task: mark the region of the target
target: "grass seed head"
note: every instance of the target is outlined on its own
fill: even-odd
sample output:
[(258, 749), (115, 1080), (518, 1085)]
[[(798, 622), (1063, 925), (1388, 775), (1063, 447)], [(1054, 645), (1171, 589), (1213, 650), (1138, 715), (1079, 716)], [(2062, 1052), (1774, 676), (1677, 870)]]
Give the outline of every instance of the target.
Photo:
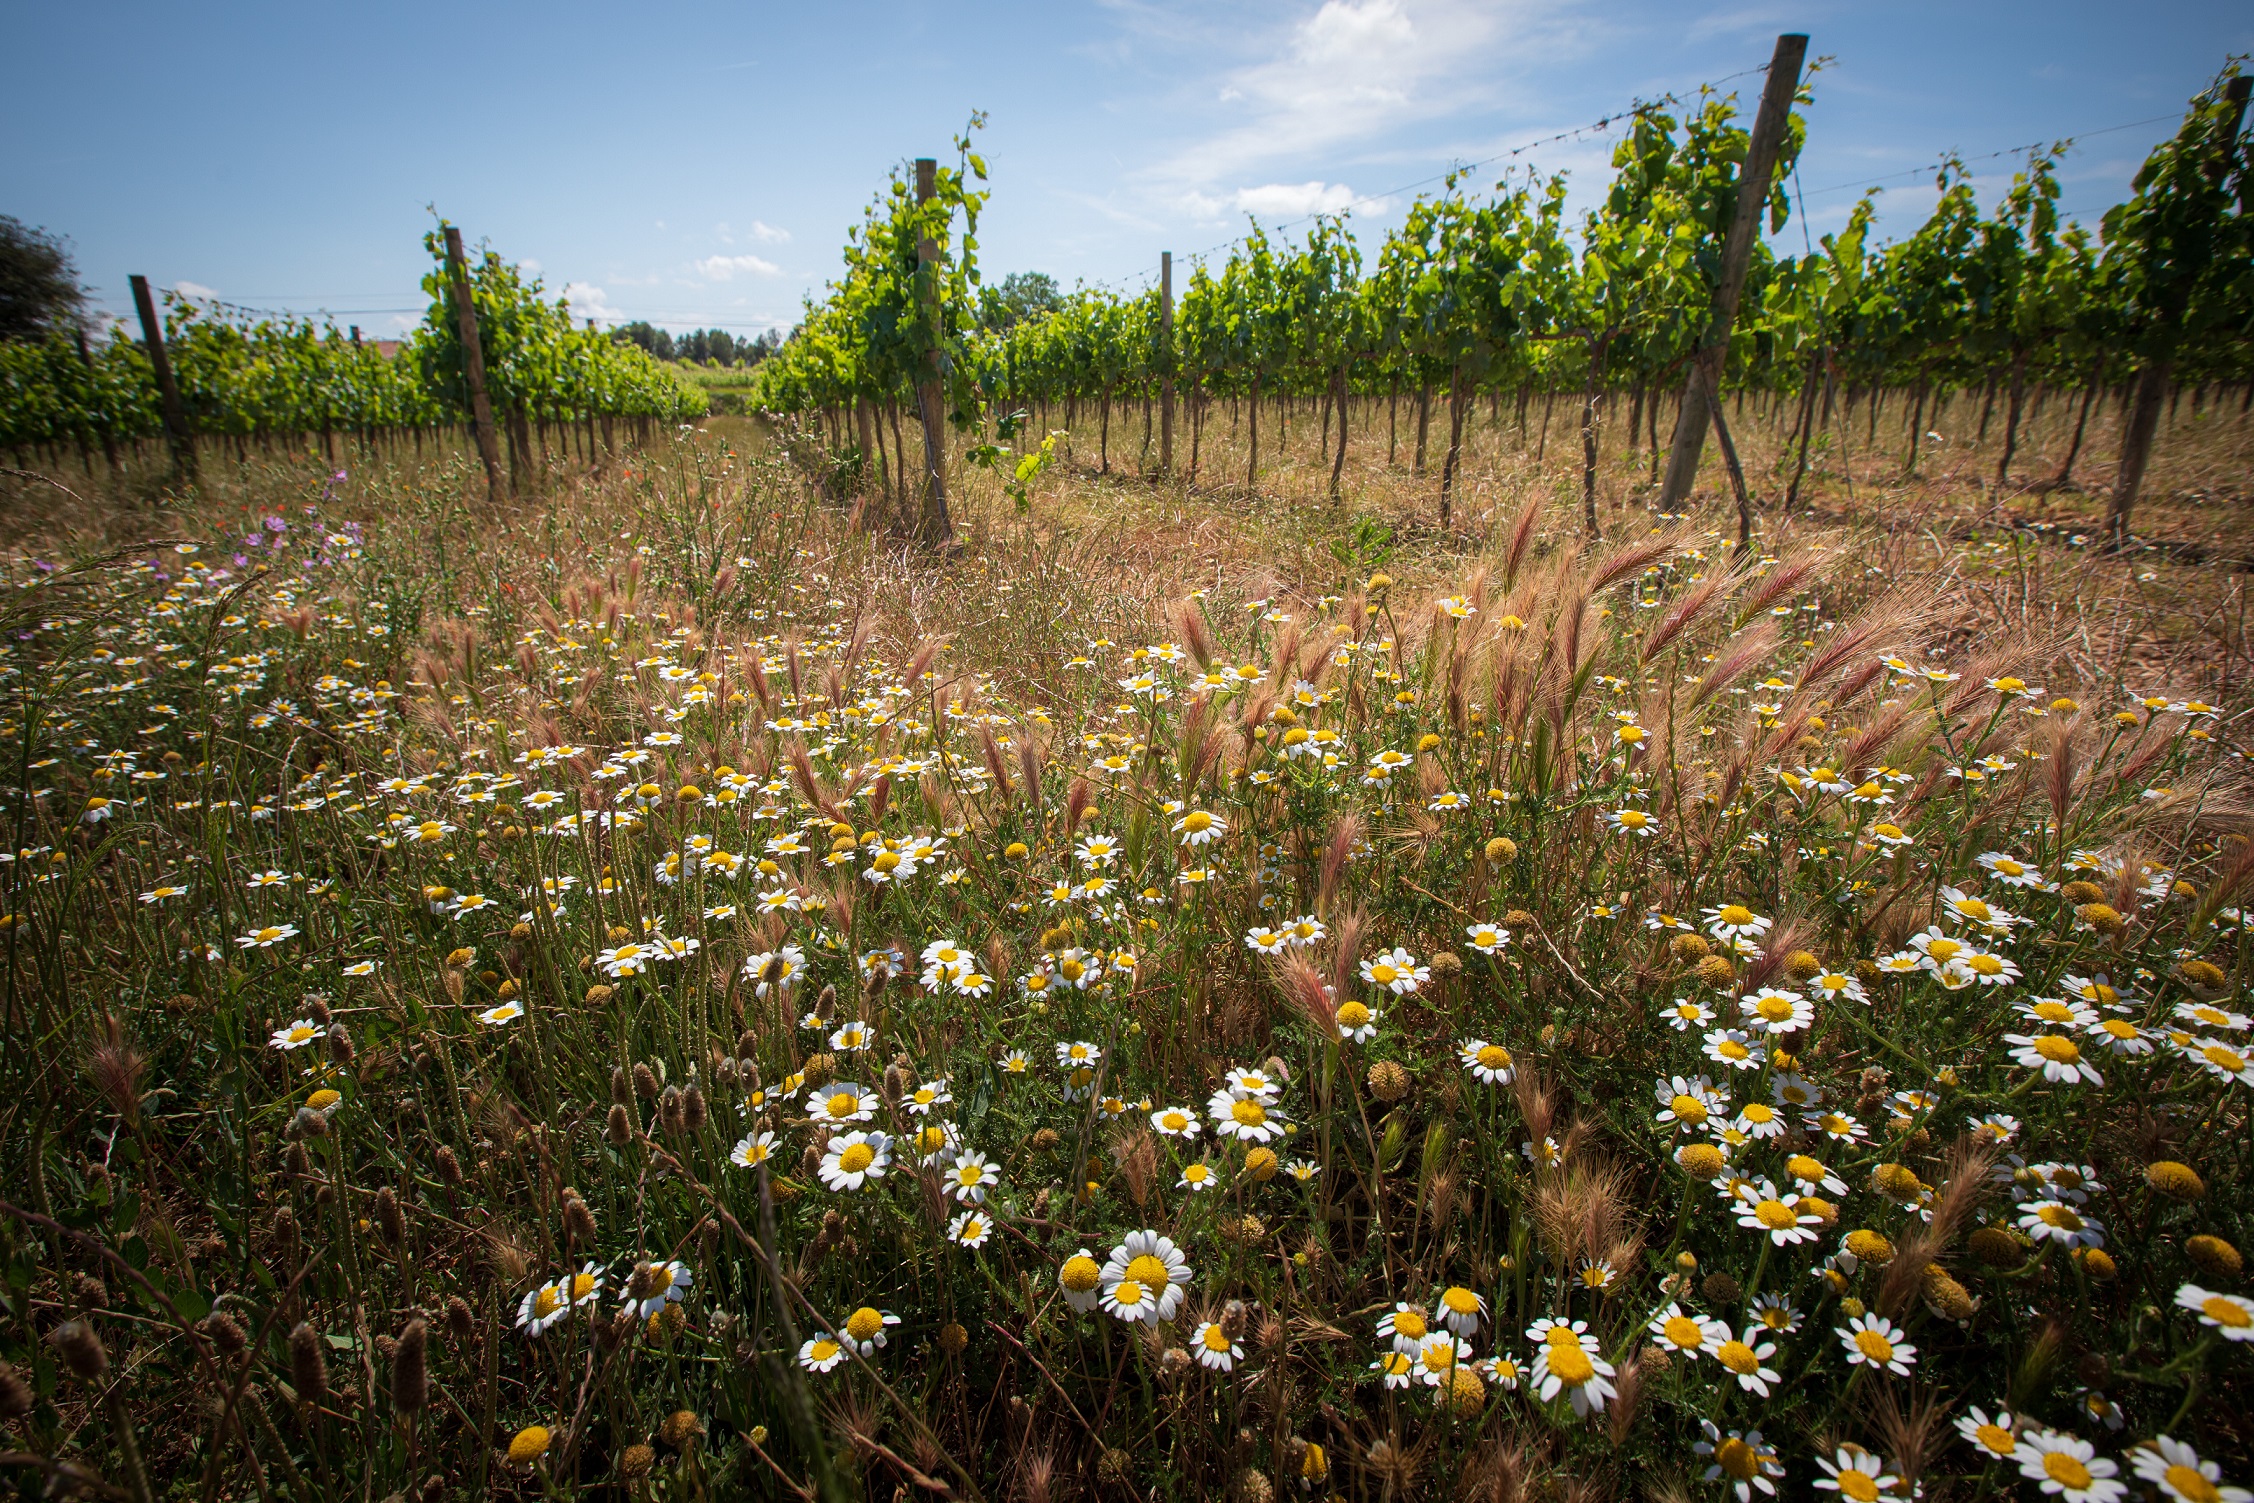
[(109, 1365), (107, 1350), (89, 1321), (74, 1319), (59, 1324), (50, 1333), (48, 1339), (65, 1368), (82, 1382), (93, 1383), (103, 1376)]
[(427, 1403), (429, 1392), (429, 1372), (427, 1358), (428, 1327), (424, 1319), (416, 1318), (409, 1321), (400, 1336), (392, 1355), (392, 1399), (395, 1408), (402, 1414), (418, 1413)]
[(301, 1404), (311, 1405), (320, 1403), (330, 1391), (324, 1339), (308, 1322), (301, 1322), (290, 1332), (289, 1345), (292, 1383)]

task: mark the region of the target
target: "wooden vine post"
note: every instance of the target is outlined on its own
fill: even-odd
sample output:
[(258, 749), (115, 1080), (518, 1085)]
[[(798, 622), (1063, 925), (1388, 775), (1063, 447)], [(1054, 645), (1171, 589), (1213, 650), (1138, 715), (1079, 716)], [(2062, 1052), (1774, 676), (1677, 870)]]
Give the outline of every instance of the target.
[[(2120, 451), (2116, 481), (2105, 521), (2109, 547), (2118, 551), (2128, 545), (2130, 518), (2139, 496), (2152, 451), (2162, 410), (2173, 382), (2174, 348), (2179, 326), (2189, 306), (2191, 286), (2205, 270), (2214, 251), (2205, 243), (2179, 249), (2177, 273), (2158, 299), (2154, 314), (2166, 343), (2158, 354), (2149, 356), (2138, 373)], [(2241, 75), (2230, 79), (2223, 93), (2226, 121), (2204, 172), (2211, 189), (2222, 190), (2235, 154), (2254, 79)]]
[[(916, 390), (925, 453), (928, 492), (918, 527), (919, 536), (930, 545), (946, 545), (953, 539), (946, 489), (946, 457), (943, 402), (940, 382), (942, 321), (937, 282), (939, 273), (937, 248), (930, 236), (922, 236), (918, 244), (918, 271), (925, 308), (930, 345)], [(936, 159), (925, 158), (916, 160), (916, 199), (919, 205), (927, 203), (936, 195)]]
[(1175, 399), (1174, 384), (1172, 254), (1162, 251), (1159, 318), (1160, 408), (1160, 472), (1162, 476), (1171, 476)]
[(1785, 136), (1809, 40), (1805, 34), (1786, 34), (1778, 37), (1738, 184), (1734, 213), (1724, 244), (1722, 261), (1708, 328), (1691, 358), (1696, 367), (1685, 382), (1659, 507), (1663, 511), (1674, 510), (1694, 487), (1712, 410), (1706, 393), (1712, 391), (1718, 404), (1732, 326), (1768, 196), (1771, 174)]
[(448, 269), (465, 361), (473, 421), (473, 433), (488, 480), (489, 499), (497, 503), (502, 498), (503, 486), (491, 409), (487, 391), (481, 341), (468, 275), (460, 229), (449, 224), (445, 229)]
[(158, 316), (146, 276), (130, 275), (130, 283), (144, 337), (144, 344), (159, 388), (163, 422), (176, 472), (191, 484), (198, 479), (196, 451), (165, 344), (163, 324)]

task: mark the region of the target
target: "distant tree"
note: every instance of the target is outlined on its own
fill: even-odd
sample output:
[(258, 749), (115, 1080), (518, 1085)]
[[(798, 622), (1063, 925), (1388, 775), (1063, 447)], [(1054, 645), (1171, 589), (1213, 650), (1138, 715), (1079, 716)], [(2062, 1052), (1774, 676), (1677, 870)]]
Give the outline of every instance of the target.
[(979, 294), (978, 317), (982, 326), (996, 332), (1005, 332), (1021, 324), (1039, 320), (1063, 308), (1065, 300), (1055, 278), (1041, 272), (1016, 272), (1004, 277), (999, 283), (982, 287)]
[(0, 340), (23, 340), (78, 326), (84, 317), (85, 294), (64, 241), (42, 228), (31, 228), (11, 216), (0, 215)]
[(741, 347), (743, 361), (748, 366), (757, 365), (780, 349), (785, 337), (779, 329), (771, 328)]
[(645, 321), (635, 321), (615, 326), (611, 331), (611, 336), (615, 342), (636, 344), (647, 353), (660, 360), (676, 359), (675, 341), (669, 331), (656, 327)]

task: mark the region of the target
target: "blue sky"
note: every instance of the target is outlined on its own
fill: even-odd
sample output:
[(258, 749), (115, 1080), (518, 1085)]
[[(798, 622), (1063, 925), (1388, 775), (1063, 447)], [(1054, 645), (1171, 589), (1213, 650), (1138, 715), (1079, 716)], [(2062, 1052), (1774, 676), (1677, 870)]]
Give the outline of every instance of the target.
[[(1115, 0), (1094, 4), (549, 4), (169, 4), (0, 0), (9, 47), (0, 105), (0, 210), (67, 235), (104, 307), (125, 309), (129, 271), (265, 309), (322, 310), (381, 334), (416, 322), (428, 204), (570, 293), (579, 312), (674, 326), (783, 327), (838, 266), (838, 245), (894, 163), (947, 148), (973, 108), (991, 117), (977, 144), (994, 169), (982, 264), (1135, 287), (1169, 248), (1182, 258), (1240, 235), (1248, 210), (1270, 223), (1352, 206), (1369, 251), (1425, 179), (1766, 62), (1776, 32), (1804, 30), (1825, 56), (1799, 179), (1815, 234), (1841, 222), (1863, 183), (1883, 182), (1882, 234), (1905, 234), (1932, 204), (1931, 162), (1953, 149), (1999, 190), (2026, 143), (2080, 136), (2064, 168), (2065, 206), (2093, 222), (2228, 54), (2254, 51), (2254, 7), (2222, 0), (2028, 4), (1604, 0)], [(1476, 171), (1483, 184), (1512, 163), (1567, 170), (1585, 194), (1603, 182), (1611, 137), (1587, 130)], [(1761, 81), (1734, 79), (1749, 112)]]

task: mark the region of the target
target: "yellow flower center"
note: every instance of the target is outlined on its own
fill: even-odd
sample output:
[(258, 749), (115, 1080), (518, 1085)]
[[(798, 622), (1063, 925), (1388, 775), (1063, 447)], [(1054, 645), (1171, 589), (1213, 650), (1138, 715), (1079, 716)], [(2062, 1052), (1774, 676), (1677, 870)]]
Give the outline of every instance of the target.
[(1337, 1011), (1337, 1021), (1343, 1026), (1356, 1029), (1369, 1025), (1371, 1015), (1368, 1006), (1358, 1001), (1350, 1000), (1340, 1005)]
[(2046, 1060), (2057, 1063), (2073, 1063), (2079, 1060), (2079, 1048), (2070, 1040), (2058, 1035), (2044, 1035), (2034, 1041), (2035, 1052)]
[(533, 1305), (534, 1315), (538, 1318), (545, 1318), (555, 1312), (562, 1302), (554, 1286), (544, 1286), (536, 1294)]
[(1687, 1316), (1678, 1315), (1666, 1319), (1663, 1328), (1663, 1334), (1670, 1343), (1685, 1350), (1694, 1349), (1702, 1345), (1704, 1338), (1703, 1330), (1697, 1321)]
[(2219, 1326), (2233, 1328), (2244, 1328), (2254, 1323), (2254, 1315), (2241, 1303), (2219, 1295), (2212, 1295), (2201, 1305), (2202, 1313)]
[(1213, 822), (1212, 816), (1204, 811), (1194, 811), (1184, 817), (1183, 827), (1187, 833), (1201, 833), (1210, 828)]
[(1688, 1123), (1702, 1123), (1707, 1120), (1708, 1112), (1705, 1104), (1695, 1097), (1685, 1094), (1676, 1094), (1669, 1105), (1679, 1120)]
[(880, 1312), (870, 1307), (861, 1307), (851, 1314), (846, 1324), (846, 1331), (855, 1341), (865, 1343), (871, 1340), (882, 1330), (883, 1322)]
[(1894, 1344), (1885, 1336), (1872, 1329), (1862, 1329), (1855, 1334), (1856, 1346), (1869, 1361), (1876, 1363), (1890, 1362), (1894, 1355)]
[(1743, 1115), (1748, 1122), (1758, 1125), (1764, 1125), (1774, 1121), (1777, 1115), (1773, 1108), (1763, 1103), (1754, 1102), (1747, 1105), (1744, 1109)]
[(868, 1169), (874, 1161), (875, 1153), (866, 1143), (855, 1143), (845, 1148), (839, 1156), (839, 1168), (846, 1173), (859, 1173)]
[(2016, 1449), (2017, 1444), (2015, 1436), (2007, 1429), (1991, 1423), (1978, 1426), (1975, 1432), (1975, 1438), (1980, 1445), (1999, 1456), (2010, 1456)]
[(1471, 1315), (1478, 1312), (1478, 1297), (1471, 1291), (1458, 1285), (1444, 1291), (1441, 1302), (1451, 1311), (1460, 1315)]
[(1094, 1288), (1100, 1280), (1100, 1268), (1091, 1257), (1081, 1254), (1068, 1259), (1060, 1270), (1060, 1283), (1066, 1288), (1078, 1293), (1084, 1293)]
[(1876, 1478), (1865, 1472), (1853, 1468), (1839, 1472), (1837, 1480), (1841, 1494), (1855, 1503), (1874, 1503), (1881, 1496)]
[(1755, 916), (1749, 908), (1738, 904), (1730, 904), (1719, 909), (1717, 917), (1721, 923), (1731, 926), (1741, 926), (1751, 923)]
[(1398, 978), (1399, 972), (1392, 964), (1384, 962), (1380, 962), (1372, 966), (1371, 973), (1372, 977), (1379, 985), (1389, 985)]
[(1749, 1050), (1740, 1042), (1730, 1039), (1724, 1039), (1717, 1044), (1716, 1053), (1725, 1059), (1735, 1060), (1749, 1058)]
[(841, 1344), (827, 1337), (816, 1340), (811, 1350), (811, 1357), (817, 1363), (828, 1362), (839, 1354), (842, 1349)]
[(1756, 1374), (1759, 1369), (1759, 1360), (1752, 1348), (1742, 1341), (1732, 1339), (1723, 1343), (1717, 1351), (1718, 1360), (1730, 1371), (1741, 1376)]
[(1393, 1324), (1395, 1335), (1412, 1340), (1420, 1340), (1427, 1334), (1429, 1327), (1421, 1314), (1410, 1311), (1396, 1311)]
[(1987, 954), (1978, 954), (1971, 957), (1967, 962), (1968, 967), (1977, 975), (1994, 976), (2002, 974), (2003, 964), (1999, 957)]
[(1207, 1324), (1199, 1338), (1207, 1350), (1218, 1353), (1230, 1352), (1233, 1344), (1225, 1331), (1217, 1324)]
[(2183, 1498), (2194, 1500), (2198, 1503), (2219, 1503), (2222, 1495), (2218, 1486), (2193, 1467), (2177, 1464), (2166, 1467), (2165, 1478), (2168, 1489)]
[(1162, 1126), (1169, 1131), (1178, 1132), (1186, 1129), (1188, 1123), (1184, 1114), (1176, 1110), (1170, 1110), (1162, 1114), (1161, 1120)]
[(2206, 1061), (2231, 1074), (2238, 1074), (2244, 1070), (2246, 1063), (2244, 1056), (2237, 1051), (2218, 1044), (2207, 1044), (2202, 1047), (2202, 1056)]
[(2065, 1004), (2054, 1000), (2044, 1000), (2035, 1004), (2031, 1010), (2036, 1017), (2046, 1022), (2059, 1023), (2070, 1022), (2074, 1014), (2072, 1009)]
[(1765, 1227), (1774, 1230), (1792, 1227), (1798, 1225), (1798, 1215), (1794, 1208), (1778, 1200), (1770, 1199), (1759, 1202), (1754, 1208), (1754, 1215)]
[(1549, 1355), (1549, 1371), (1567, 1385), (1577, 1387), (1587, 1383), (1595, 1375), (1593, 1365), (1576, 1341), (1573, 1345), (1552, 1346)]
[(1928, 955), (1938, 963), (1945, 964), (1960, 953), (1964, 947), (1954, 941), (1946, 939), (1936, 939), (1929, 942), (1927, 949)]
[(1991, 915), (1991, 909), (1979, 898), (1966, 897), (1956, 900), (1953, 906), (1961, 914), (1972, 919), (1986, 921)]
[(1151, 1254), (1142, 1254), (1131, 1260), (1127, 1267), (1127, 1276), (1130, 1280), (1147, 1285), (1164, 1285), (1170, 1282), (1170, 1270), (1164, 1261)]
[(1119, 1283), (1113, 1293), (1114, 1302), (1123, 1308), (1137, 1308), (1143, 1304), (1145, 1297), (1145, 1289), (1141, 1283), (1131, 1278)]
[(1512, 1055), (1501, 1046), (1490, 1044), (1482, 1047), (1477, 1053), (1477, 1060), (1483, 1066), (1493, 1071), (1509, 1067), (1512, 1061)]
[(1241, 1099), (1232, 1104), (1231, 1113), (1234, 1120), (1239, 1124), (1246, 1126), (1259, 1126), (1265, 1122), (1266, 1111), (1258, 1101), (1250, 1099)]
[(1771, 1023), (1787, 1020), (1793, 1016), (1795, 1009), (1792, 999), (1773, 995), (1762, 998), (1758, 1004), (1759, 1015)]
[(583, 1299), (593, 1292), (597, 1282), (596, 1276), (584, 1273), (573, 1275), (570, 1281), (570, 1294), (574, 1301)]
[(1640, 811), (1630, 810), (1621, 812), (1620, 823), (1624, 828), (1633, 829), (1641, 829), (1648, 821), (1648, 816)]
[(1793, 1155), (1787, 1159), (1787, 1169), (1796, 1179), (1809, 1180), (1820, 1180), (1826, 1171), (1821, 1162), (1805, 1155)]
[(2048, 1477), (2063, 1484), (2067, 1489), (2076, 1490), (2087, 1488), (2093, 1479), (2090, 1469), (2081, 1461), (2065, 1453), (2054, 1451), (2045, 1455), (2043, 1466)]
[(1715, 1461), (1725, 1474), (1739, 1481), (1750, 1481), (1759, 1470), (1757, 1452), (1743, 1439), (1732, 1437), (1723, 1441), (1714, 1451)]

